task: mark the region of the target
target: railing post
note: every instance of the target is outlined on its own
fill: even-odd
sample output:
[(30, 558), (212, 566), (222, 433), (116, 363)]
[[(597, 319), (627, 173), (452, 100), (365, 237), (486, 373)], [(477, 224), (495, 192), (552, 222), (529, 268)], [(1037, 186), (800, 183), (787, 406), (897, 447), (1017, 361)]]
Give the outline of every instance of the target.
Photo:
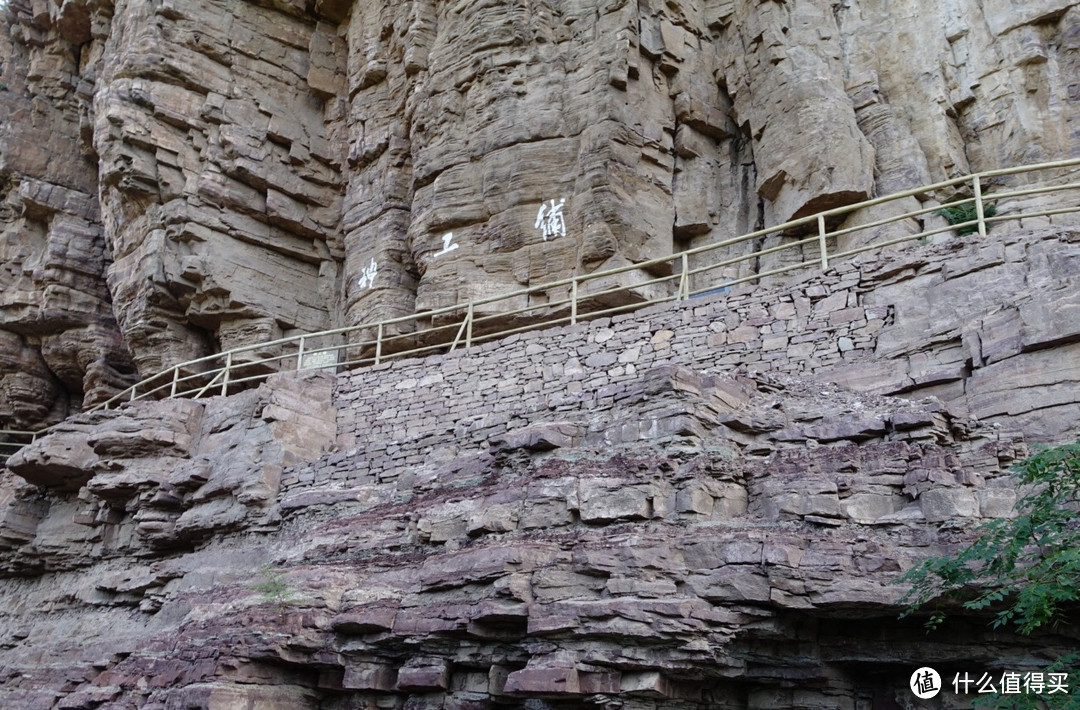
[(822, 270), (825, 271), (829, 269), (826, 240), (826, 229), (824, 217), (821, 213), (817, 216), (819, 236), (818, 236), (821, 265)]
[(678, 300), (689, 300), (688, 265), (688, 256), (684, 251), (681, 255), (681, 274), (679, 286)]
[(987, 236), (984, 212), (984, 205), (982, 195), (980, 176), (977, 173), (972, 176), (978, 231), (980, 237), (984, 238)]
[(223, 378), (221, 393), (222, 396), (226, 396), (232, 362), (232, 353), (230, 350), (227, 355)]
[(578, 295), (578, 282), (576, 277), (573, 277), (571, 283), (571, 325), (576, 324), (577, 317)]
[(299, 340), (298, 351), (297, 371), (301, 370), (303, 366), (303, 362), (305, 350), (305, 336), (302, 335)]
[(471, 347), (471, 344), (473, 327), (474, 305), (471, 299), (468, 304), (468, 308), (466, 316), (466, 336), (465, 347), (467, 348)]
[(374, 364), (380, 364), (382, 344), (384, 326), (382, 322), (378, 323), (377, 331), (376, 348)]
[(175, 398), (177, 392), (179, 373), (179, 367), (177, 364), (173, 369), (173, 376), (170, 391), (169, 398)]

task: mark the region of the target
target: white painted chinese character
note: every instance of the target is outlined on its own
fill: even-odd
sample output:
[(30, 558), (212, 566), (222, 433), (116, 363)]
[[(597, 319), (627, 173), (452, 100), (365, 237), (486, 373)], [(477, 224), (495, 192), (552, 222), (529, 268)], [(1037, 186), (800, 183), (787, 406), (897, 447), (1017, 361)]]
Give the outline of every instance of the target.
[(560, 236), (566, 236), (565, 220), (562, 212), (565, 202), (565, 198), (561, 198), (557, 205), (553, 198), (550, 202), (550, 209), (546, 203), (541, 204), (534, 226), (535, 230), (540, 228), (544, 241), (547, 241), (549, 237), (554, 238)]
[(1024, 674), (1024, 683), (1025, 693), (1040, 694), (1044, 692), (1044, 674), (1041, 672), (1029, 672)]
[(1021, 692), (1020, 687), (1021, 674), (1017, 672), (1009, 672), (1007, 671), (1003, 673), (1000, 683), (1002, 694), (1018, 694)]
[(453, 232), (449, 232), (442, 237), (443, 243), (443, 249), (433, 255), (437, 257), (459, 248), (459, 244), (452, 244), (453, 236)]
[(378, 269), (377, 264), (373, 258), (372, 258), (369, 265), (365, 268), (363, 270), (358, 283), (360, 289), (369, 289), (373, 287), (376, 274)]

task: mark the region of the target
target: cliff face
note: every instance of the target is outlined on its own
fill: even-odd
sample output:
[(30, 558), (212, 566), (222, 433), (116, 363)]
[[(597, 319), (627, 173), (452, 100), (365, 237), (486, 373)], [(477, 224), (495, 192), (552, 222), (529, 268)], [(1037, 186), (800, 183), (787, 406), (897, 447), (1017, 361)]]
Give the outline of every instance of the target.
[(972, 171), (1079, 154), (1080, 29), (1076, 2), (852, 2), (538, 3), (213, 2), (11, 0), (0, 101), (3, 192), (0, 424), (24, 427), (51, 420), (172, 364), (235, 345), (423, 310), (605, 267), (631, 264), (826, 208)]
[[(941, 632), (927, 636), (919, 619), (899, 620), (899, 573), (925, 556), (953, 551), (981, 521), (1009, 514), (1017, 495), (1005, 471), (1028, 451), (1027, 441), (1075, 438), (1080, 402), (1077, 229), (1045, 228), (994, 231), (988, 243), (920, 245), (894, 255), (866, 256), (784, 287), (747, 290), (499, 340), (477, 348), (342, 373), (278, 374), (257, 389), (228, 397), (134, 403), (119, 410), (75, 417), (9, 460), (0, 488), (0, 706), (15, 708), (202, 710), (393, 708), (419, 710), (555, 710), (876, 709), (914, 707), (907, 681), (915, 668), (930, 664), (944, 675), (1039, 671), (1080, 637), (1074, 620), (1028, 638), (989, 629), (989, 617), (955, 612)], [(939, 707), (971, 707), (947, 687)]]
[[(948, 239), (842, 262), (828, 272), (561, 329), (523, 334), (460, 353), (335, 374), (281, 376), (228, 398), (152, 402), (72, 417), (0, 468), (0, 707), (80, 710), (489, 709), (909, 708), (908, 676), (920, 664), (951, 672), (1039, 671), (1080, 636), (1075, 624), (1029, 639), (989, 632), (981, 616), (962, 616), (929, 642), (918, 622), (898, 623), (897, 574), (923, 557), (955, 549), (978, 521), (1008, 515), (1017, 495), (1004, 473), (1035, 442), (1057, 442), (1080, 435), (1080, 262), (1075, 214), (999, 224), (985, 241)], [(8, 0), (8, 32), (0, 36), (0, 429), (58, 421), (136, 380), (179, 362), (245, 343), (409, 313), (669, 254), (819, 210), (977, 170), (1080, 155), (1080, 3), (1063, 0), (696, 2), (232, 0)], [(864, 224), (896, 207), (878, 207), (850, 217)], [(965, 707), (967, 699), (946, 693), (940, 707)], [(792, 237), (775, 234), (746, 250)]]

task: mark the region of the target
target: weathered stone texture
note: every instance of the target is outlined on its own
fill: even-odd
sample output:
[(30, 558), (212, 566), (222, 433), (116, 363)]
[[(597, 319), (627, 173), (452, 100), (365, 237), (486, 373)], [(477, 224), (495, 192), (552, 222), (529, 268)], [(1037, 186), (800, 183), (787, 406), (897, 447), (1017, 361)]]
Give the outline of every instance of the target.
[[(1010, 514), (1017, 493), (1003, 474), (1032, 441), (1057, 442), (1080, 434), (1076, 217), (1056, 216), (995, 227), (986, 241), (949, 239), (834, 264), (833, 271), (549, 331), (523, 334), (467, 351), (332, 376), (282, 376), (225, 400), (149, 402), (69, 420), (0, 469), (0, 707), (95, 710), (276, 708), (545, 709), (865, 708), (906, 706), (909, 670), (928, 659), (969, 670), (1024, 669), (1033, 657), (1076, 646), (1075, 626), (1029, 640), (986, 631), (983, 617), (959, 617), (948, 635), (928, 642), (918, 622), (898, 622), (896, 575), (920, 559), (962, 543), (974, 522)], [(288, 0), (8, 0), (11, 24), (0, 38), (0, 427), (52, 422), (166, 366), (237, 345), (446, 305), (705, 245), (819, 209), (974, 171), (1079, 154), (1080, 5), (1070, 0), (968, 3), (919, 0), (652, 3)], [(566, 233), (542, 234), (537, 216), (561, 200)], [(794, 254), (726, 269), (723, 279), (774, 267)], [(853, 214), (846, 226), (880, 220), (896, 205)], [(1002, 215), (1042, 201), (1039, 196), (997, 202)], [(775, 235), (725, 252), (776, 245), (796, 235)], [(916, 219), (877, 235), (912, 233)], [(990, 193), (1025, 180), (990, 181)], [(902, 209), (935, 206), (912, 196)]]
[[(0, 247), (0, 369), (0, 423), (5, 428), (27, 428), (62, 418), (72, 409), (101, 401), (133, 381), (134, 367), (114, 318), (111, 297), (104, 279), (110, 256), (103, 236), (97, 196), (95, 163), (86, 157), (80, 140), (78, 66), (69, 44), (58, 38), (46, 38), (40, 26), (16, 24), (1, 42), (4, 90), (0, 91), (0, 224), (3, 235)], [(14, 2), (9, 9), (19, 13), (20, 3)]]
[[(350, 389), (340, 396), (350, 405), (341, 411), (340, 447), (362, 454), (362, 465), (286, 478), (285, 486), (306, 488), (312, 480), (384, 480), (421, 461), (435, 470), (442, 460), (487, 451), (492, 435), (513, 445), (539, 451), (568, 445), (609, 446), (675, 433), (682, 425), (694, 430), (693, 413), (666, 409), (654, 400), (629, 418), (618, 413), (635, 398), (641, 373), (672, 363), (717, 373), (771, 373), (806, 376), (876, 395), (936, 396), (965, 417), (1023, 433), (1032, 441), (1061, 441), (1074, 427), (1080, 378), (1074, 356), (1080, 331), (1075, 323), (1078, 249), (1074, 231), (1050, 229), (1025, 232), (998, 230), (991, 243), (945, 244), (856, 259), (823, 276), (807, 276), (774, 290), (749, 289), (692, 301), (677, 311), (661, 305), (637, 313), (539, 333), (528, 333), (441, 357), (434, 371), (416, 361), (398, 361), (354, 372)], [(790, 439), (828, 442), (853, 436), (877, 436), (887, 429), (883, 421), (852, 416), (837, 432), (807, 426), (790, 432)]]
[[(216, 519), (217, 539), (171, 555), (142, 534), (140, 518), (171, 492), (131, 458), (156, 447), (159, 463), (191, 447), (189, 431), (202, 430), (201, 452), (208, 452), (211, 418), (252, 406), (242, 398), (183, 406), (205, 409), (201, 421), (143, 438), (83, 433), (100, 455), (112, 451), (148, 488), (136, 501), (102, 473), (95, 473), (79, 501), (15, 490), (2, 516), (9, 556), (43, 566), (46, 576), (94, 581), (65, 603), (52, 588), (8, 577), (0, 588), (25, 600), (11, 607), (5, 664), (15, 672), (3, 698), (26, 706), (91, 707), (96, 699), (147, 707), (316, 707), (328, 703), (406, 702), (409, 707), (526, 707), (542, 698), (553, 707), (572, 707), (601, 692), (626, 707), (729, 708), (828, 706), (828, 696), (856, 699), (906, 692), (907, 652), (896, 649), (923, 637), (919, 625), (891, 622), (899, 590), (887, 584), (898, 571), (944, 542), (923, 520), (961, 521), (989, 513), (964, 503), (1002, 487), (1002, 470), (1025, 449), (1018, 439), (960, 420), (932, 399), (914, 403), (852, 393), (789, 377), (711, 376), (678, 366), (643, 372), (617, 401), (620, 411), (594, 417), (590, 426), (560, 428), (577, 443), (554, 434), (521, 438), (516, 443), (489, 431), (487, 454), (465, 452), (441, 464), (424, 455), (388, 476), (356, 478), (344, 489), (333, 471), (355, 471), (365, 457), (348, 451), (319, 459), (316, 487), (282, 499), (273, 533), (265, 511), (243, 520)], [(50, 645), (51, 667), (31, 666), (32, 650), (62, 617), (40, 613), (60, 604), (109, 622), (110, 647)], [(873, 635), (848, 628), (848, 643), (864, 644), (856, 667), (816, 643), (815, 618), (854, 608), (875, 623)], [(281, 564), (293, 596), (279, 606), (251, 590), (268, 559)], [(977, 629), (935, 650), (942, 657), (981, 662), (1008, 657), (1014, 646), (988, 645), (975, 655), (962, 644), (981, 638)], [(642, 414), (648, 429), (598, 448), (588, 437)], [(31, 476), (45, 465), (31, 449), (13, 468)], [(736, 686), (773, 699), (761, 704), (730, 700)], [(150, 568), (112, 563), (133, 554), (160, 558)], [(137, 607), (143, 614), (115, 622), (110, 607)], [(119, 496), (90, 515), (93, 501), (109, 490)], [(798, 680), (801, 699), (780, 698), (790, 680)], [(58, 690), (53, 668), (80, 679)], [(82, 526), (98, 532), (90, 540), (66, 539)], [(883, 674), (873, 681), (856, 671), (870, 662)], [(289, 381), (277, 379), (264, 387), (271, 398)], [(552, 419), (573, 421), (572, 412), (555, 409)], [(412, 457), (420, 442), (402, 442), (401, 450)], [(130, 522), (137, 522), (136, 535), (118, 535)], [(414, 399), (404, 391), (397, 404), (407, 409)], [(851, 412), (871, 424), (850, 426)], [(114, 430), (128, 429), (120, 412)], [(806, 435), (822, 443), (808, 451)]]
[[(1075, 343), (1069, 329), (1075, 242), (1039, 231), (997, 235), (1000, 245), (928, 245), (905, 252), (905, 260), (868, 258), (773, 291), (734, 293), (511, 338), (451, 355), (401, 361), (337, 376), (277, 375), (255, 391), (225, 399), (141, 403), (72, 421), (14, 457), (0, 487), (1, 659), (8, 671), (0, 702), (14, 707), (199, 708), (266, 707), (573, 708), (602, 699), (611, 708), (826, 708), (907, 702), (910, 668), (931, 656), (943, 666), (1028, 669), (1032, 656), (1076, 645), (1073, 626), (1031, 639), (988, 632), (985, 618), (960, 616), (948, 634), (928, 639), (918, 620), (898, 621), (898, 574), (926, 555), (951, 550), (977, 521), (1010, 514), (1017, 494), (1006, 474), (1031, 439), (1053, 441), (1078, 435), (1073, 416), (1080, 388), (1069, 369), (1046, 367), (1052, 354), (1067, 362)], [(1004, 320), (987, 285), (1016, 279), (1033, 287)], [(981, 372), (997, 365), (993, 388), (1012, 389), (1010, 413), (987, 410)], [(1017, 347), (955, 365), (952, 359), (990, 350), (996, 332)], [(1024, 418), (1025, 407), (1048, 404), (1047, 391), (1058, 397), (1043, 418)], [(937, 309), (935, 289), (954, 289), (956, 308)], [(256, 591), (277, 573), (286, 595)], [(925, 290), (926, 303), (912, 299), (905, 282)]]
[[(50, 540), (57, 553), (47, 564), (57, 567), (79, 566), (80, 557), (129, 553), (138, 548), (159, 549), (184, 548), (230, 528), (262, 518), (275, 498), (284, 469), (321, 455), (335, 440), (334, 410), (330, 403), (332, 377), (325, 372), (278, 382), (274, 379), (257, 389), (232, 397), (196, 401), (179, 399), (154, 402), (65, 422), (45, 438), (22, 449), (7, 462), (7, 469), (31, 485), (62, 493), (78, 493), (78, 501), (71, 501), (78, 533), (66, 541)], [(16, 486), (4, 509), (14, 523), (2, 518), (0, 529), (13, 528), (12, 539), (27, 535), (26, 507), (48, 512), (47, 500), (37, 497), (37, 506), (19, 502), (28, 490)], [(100, 526), (119, 519), (125, 517), (124, 534), (109, 540), (102, 540)]]
[[(2, 329), (19, 337), (3, 339), (1, 421), (22, 427), (53, 420), (178, 362), (241, 344), (445, 306), (604, 268), (629, 265), (723, 239), (810, 212), (972, 171), (1079, 154), (1076, 76), (1080, 75), (1076, 2), (1065, 0), (1020, 4), (861, 0), (836, 8), (825, 2), (570, 3), (296, 2), (9, 1), (11, 28), (3, 43), (3, 162)], [(802, 258), (794, 252), (726, 268), (715, 282)], [(545, 235), (537, 225), (540, 208), (560, 210), (566, 231)], [(558, 290), (485, 310), (539, 306), (568, 294)], [(894, 204), (861, 211), (846, 225), (865, 224), (902, 208)], [(780, 234), (725, 250), (723, 257), (791, 239)], [(877, 232), (879, 238), (909, 233), (920, 225), (915, 219)], [(857, 246), (870, 238), (863, 233), (838, 246)]]
[(309, 73), (327, 72), (326, 30), (313, 18), (245, 3), (152, 3), (134, 0), (117, 4), (103, 46), (93, 107), (93, 145), (98, 155), (106, 235), (114, 261), (108, 277), (116, 301), (126, 304), (117, 314), (144, 376), (177, 362), (241, 344), (329, 328), (340, 247), (336, 235), (340, 212), (338, 151), (328, 141), (338, 104), (308, 84)]

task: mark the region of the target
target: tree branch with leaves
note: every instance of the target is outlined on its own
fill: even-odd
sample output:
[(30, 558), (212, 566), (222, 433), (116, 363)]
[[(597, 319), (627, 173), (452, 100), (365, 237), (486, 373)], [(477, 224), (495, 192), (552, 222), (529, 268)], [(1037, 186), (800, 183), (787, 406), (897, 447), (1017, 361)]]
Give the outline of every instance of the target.
[[(902, 617), (930, 607), (931, 613), (926, 625), (929, 632), (941, 626), (947, 614), (942, 607), (957, 606), (970, 611), (994, 613), (991, 626), (996, 629), (1011, 628), (1024, 635), (1043, 629), (1056, 628), (1076, 621), (1080, 591), (1080, 442), (1039, 451), (1013, 467), (1019, 489), (1024, 492), (1016, 506), (1016, 516), (988, 521), (977, 528), (975, 541), (954, 555), (926, 558), (896, 581), (911, 586), (902, 601), (906, 607)], [(1080, 651), (1059, 658), (1046, 670), (1069, 672), (1069, 695), (1023, 696), (985, 698), (982, 704), (1000, 708), (1029, 708), (1080, 709)]]

